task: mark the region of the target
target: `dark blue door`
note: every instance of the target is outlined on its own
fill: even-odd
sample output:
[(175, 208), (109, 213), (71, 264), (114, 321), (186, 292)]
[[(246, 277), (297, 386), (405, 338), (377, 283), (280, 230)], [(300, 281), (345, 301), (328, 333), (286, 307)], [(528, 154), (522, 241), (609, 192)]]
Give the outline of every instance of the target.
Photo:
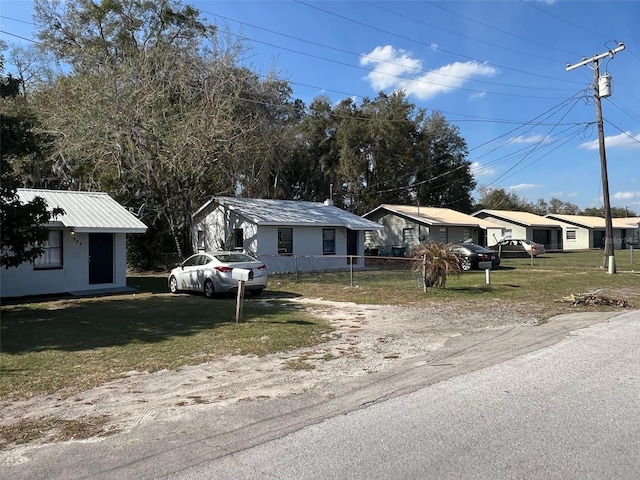
[(96, 233), (94, 234), (89, 234), (89, 283), (94, 284), (113, 283), (113, 260), (114, 256), (113, 251), (113, 234)]
[(347, 260), (347, 264), (350, 264), (351, 260), (355, 264), (359, 262), (357, 257), (358, 253), (358, 237), (359, 239), (358, 231), (347, 230), (347, 237), (346, 252), (348, 256)]

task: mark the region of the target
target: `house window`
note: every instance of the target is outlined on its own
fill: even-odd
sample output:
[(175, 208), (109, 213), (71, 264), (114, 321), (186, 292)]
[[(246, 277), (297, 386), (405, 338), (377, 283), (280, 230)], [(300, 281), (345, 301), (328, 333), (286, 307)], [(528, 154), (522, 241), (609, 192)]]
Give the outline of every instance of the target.
[(48, 240), (43, 244), (44, 251), (42, 255), (35, 260), (35, 269), (45, 269), (62, 268), (63, 264), (63, 232), (60, 230), (50, 230)]
[(566, 233), (566, 239), (569, 240), (576, 240), (577, 236), (577, 231), (575, 230), (567, 230)]
[(448, 238), (447, 234), (447, 230), (446, 227), (440, 227), (438, 231), (438, 234), (439, 242), (443, 243), (447, 243), (447, 238)]
[(335, 235), (335, 229), (323, 229), (323, 254), (325, 255), (332, 254), (336, 254)]
[(413, 244), (415, 236), (414, 235), (414, 228), (403, 228), (403, 243), (406, 244)]
[(278, 228), (278, 254), (289, 255), (293, 254), (293, 249), (292, 228)]
[(205, 250), (206, 249), (205, 242), (205, 232), (201, 230), (197, 230), (197, 247), (199, 251)]
[(237, 249), (243, 249), (244, 247), (244, 236), (243, 229), (234, 229), (234, 247)]

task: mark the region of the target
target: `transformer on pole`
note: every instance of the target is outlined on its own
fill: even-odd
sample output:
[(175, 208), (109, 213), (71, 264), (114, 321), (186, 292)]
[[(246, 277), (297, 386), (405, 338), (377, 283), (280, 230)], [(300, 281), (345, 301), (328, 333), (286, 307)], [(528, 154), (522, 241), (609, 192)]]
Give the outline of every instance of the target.
[(610, 204), (609, 190), (604, 135), (604, 131), (602, 115), (601, 98), (611, 96), (611, 77), (607, 74), (600, 76), (599, 67), (600, 60), (606, 57), (612, 58), (617, 53), (625, 49), (624, 44), (620, 42), (616, 48), (605, 53), (599, 54), (574, 65), (568, 64), (565, 71), (568, 71), (593, 63), (594, 67), (594, 94), (596, 109), (601, 170), (605, 223), (605, 256), (607, 260), (608, 268), (608, 273), (616, 273), (615, 259), (614, 254), (614, 244), (612, 218)]

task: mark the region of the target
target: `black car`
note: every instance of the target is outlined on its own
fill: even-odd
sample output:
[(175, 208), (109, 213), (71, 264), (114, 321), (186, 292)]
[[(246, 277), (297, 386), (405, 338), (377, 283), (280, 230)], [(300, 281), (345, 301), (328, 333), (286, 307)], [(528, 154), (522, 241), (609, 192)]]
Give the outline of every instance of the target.
[(500, 257), (496, 252), (480, 245), (469, 243), (453, 243), (450, 248), (451, 252), (458, 257), (462, 271), (468, 271), (472, 269), (484, 269), (489, 268), (494, 269), (499, 267), (500, 263)]

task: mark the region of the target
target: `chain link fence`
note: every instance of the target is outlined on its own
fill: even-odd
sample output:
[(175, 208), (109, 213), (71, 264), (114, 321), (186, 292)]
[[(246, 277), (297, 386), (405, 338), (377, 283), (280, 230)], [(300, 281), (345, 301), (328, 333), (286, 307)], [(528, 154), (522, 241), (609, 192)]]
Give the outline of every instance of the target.
[(406, 284), (417, 288), (423, 285), (422, 280), (421, 259), (398, 257), (346, 256), (335, 255), (330, 257), (326, 256), (282, 256), (258, 255), (258, 258), (266, 264), (270, 275), (284, 277), (298, 281), (313, 281), (317, 280), (347, 286), (364, 285), (377, 285), (386, 284), (390, 282)]
[[(414, 258), (387, 256), (361, 256), (321, 255), (317, 256), (309, 255), (255, 255), (260, 261), (264, 262), (267, 267), (270, 277), (279, 277), (297, 281), (320, 281), (347, 286), (364, 285), (384, 285), (392, 282), (396, 284), (403, 284), (410, 288), (423, 288), (422, 258)], [(163, 253), (155, 256), (153, 264), (156, 269), (168, 271), (175, 267), (181, 261), (176, 253)]]

